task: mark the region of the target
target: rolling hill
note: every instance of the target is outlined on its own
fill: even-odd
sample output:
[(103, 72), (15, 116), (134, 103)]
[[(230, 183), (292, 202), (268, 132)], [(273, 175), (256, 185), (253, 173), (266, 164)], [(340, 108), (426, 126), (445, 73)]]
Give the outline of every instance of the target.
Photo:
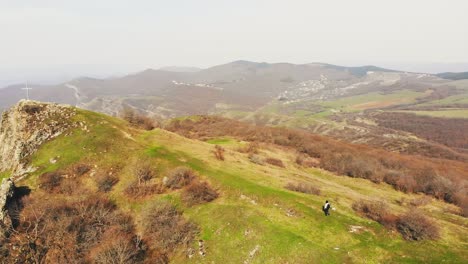
[[(3, 117), (0, 132), (24, 140), (41, 139), (41, 144), (0, 146), (1, 150), (23, 149), (31, 152), (10, 157), (8, 162), (2, 159), (2, 177), (15, 176), (17, 207), (9, 206), (13, 229), (3, 240), (0, 252), (4, 260), (26, 263), (36, 261), (48, 263), (84, 261), (101, 262), (117, 256), (125, 263), (201, 263), (206, 262), (223, 263), (467, 263), (467, 219), (459, 215), (461, 208), (423, 194), (398, 191), (388, 184), (334, 174), (322, 168), (298, 162), (298, 150), (285, 143), (299, 133), (298, 139), (311, 137), (314, 144), (338, 142), (328, 138), (281, 129), (263, 128), (235, 122), (195, 116), (168, 121), (167, 129), (141, 130), (120, 119), (82, 109), (23, 100)], [(430, 239), (419, 236), (420, 241), (406, 240), (401, 233), (407, 211), (422, 214), (425, 221), (437, 229)], [(380, 202), (394, 216), (400, 219), (393, 228), (369, 219), (353, 208), (367, 201)], [(328, 217), (324, 216), (320, 206), (328, 199), (335, 208)], [(283, 141), (268, 141), (269, 135), (282, 132), (289, 134)], [(44, 119), (55, 128), (43, 134), (37, 132)], [(237, 125), (230, 134), (217, 128), (224, 122)], [(357, 149), (368, 154), (368, 147), (345, 145), (343, 149)], [(323, 157), (316, 157), (310, 163), (323, 162)], [(22, 122), (15, 122), (14, 116), (22, 116)], [(305, 186), (309, 188), (291, 188), (287, 185)], [(197, 196), (196, 188), (206, 196)], [(204, 129), (208, 123), (213, 124), (208, 130)]]
[[(117, 116), (125, 108), (132, 108), (157, 119), (165, 119), (197, 114), (208, 114), (219, 115), (261, 125), (280, 126), (303, 129), (354, 143), (362, 143), (400, 153), (418, 154), (455, 160), (467, 160), (466, 140), (457, 134), (430, 128), (436, 136), (428, 136), (404, 125), (416, 115), (431, 117), (429, 123), (440, 124), (459, 122), (462, 130), (467, 130), (466, 119), (468, 115), (468, 81), (461, 79), (446, 78), (441, 75), (395, 71), (374, 66), (346, 67), (320, 63), (301, 64), (279, 63), (261, 63), (246, 61), (236, 61), (204, 69), (164, 68), (157, 70), (150, 69), (123, 77), (106, 79), (81, 78), (53, 86), (35, 86), (30, 96), (36, 100), (71, 104), (81, 108)], [(0, 89), (0, 110), (12, 106), (24, 95), (19, 85)], [(387, 118), (397, 113), (399, 117), (400, 125), (384, 126)], [(448, 144), (444, 137), (458, 137), (457, 144)], [(456, 127), (449, 124), (449, 128)]]

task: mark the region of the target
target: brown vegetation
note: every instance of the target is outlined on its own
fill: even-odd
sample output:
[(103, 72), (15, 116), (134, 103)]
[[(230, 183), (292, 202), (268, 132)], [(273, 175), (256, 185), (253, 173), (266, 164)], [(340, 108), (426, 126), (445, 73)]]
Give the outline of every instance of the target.
[(131, 263), (136, 261), (141, 253), (138, 249), (138, 240), (133, 236), (118, 230), (110, 230), (103, 234), (104, 241), (91, 250), (89, 258), (95, 263), (100, 263), (104, 264), (111, 263)]
[(153, 249), (162, 249), (165, 251), (170, 252), (180, 245), (185, 246), (189, 245), (193, 240), (198, 230), (196, 225), (186, 220), (183, 216), (181, 212), (168, 202), (164, 201), (155, 201), (143, 210), (142, 217), (142, 228), (147, 240), (152, 241)]
[(166, 177), (164, 183), (165, 186), (172, 189), (179, 189), (190, 184), (195, 178), (195, 174), (190, 168), (184, 167), (177, 167), (169, 172)]
[(79, 176), (81, 176), (85, 174), (91, 170), (91, 167), (89, 165), (83, 164), (77, 164), (73, 166), (73, 171), (74, 175)]
[(395, 228), (398, 218), (397, 216), (389, 212), (388, 206), (385, 202), (379, 201), (372, 201), (360, 200), (360, 201), (353, 203), (352, 207), (355, 211), (368, 218), (380, 223), (388, 228)]
[(309, 194), (320, 195), (320, 189), (310, 184), (304, 183), (289, 183), (284, 187), (287, 189), (293, 191)]
[(105, 192), (109, 192), (112, 188), (119, 180), (116, 176), (103, 172), (102, 173), (98, 173), (95, 177), (95, 180), (97, 184), (99, 192), (100, 191)]
[(64, 179), (62, 180), (60, 185), (56, 190), (57, 193), (68, 195), (85, 195), (89, 194), (89, 190), (88, 190), (78, 181), (72, 178), (67, 178), (69, 179)]
[(132, 182), (125, 187), (124, 192), (127, 196), (135, 199), (139, 198), (143, 198), (155, 194), (159, 194), (164, 192), (164, 187), (160, 183), (156, 183), (152, 181), (156, 176), (156, 171), (151, 160), (144, 159), (136, 161), (133, 167), (132, 172), (135, 178)]
[(39, 181), (39, 188), (43, 189), (43, 190), (51, 192), (55, 190), (56, 188), (60, 186), (61, 183), (63, 178), (62, 175), (58, 172), (48, 172), (41, 175), (40, 174)]
[(213, 151), (214, 154), (217, 159), (223, 161), (225, 160), (224, 153), (225, 153), (225, 149), (222, 147), (218, 145), (215, 145), (215, 147)]
[(144, 253), (139, 246), (135, 245), (136, 237), (131, 218), (118, 211), (115, 205), (106, 198), (101, 196), (88, 196), (81, 198), (73, 199), (61, 198), (27, 197), (23, 199), (22, 203), (24, 207), (21, 213), (20, 222), (9, 238), (7, 243), (1, 245), (5, 250), (2, 259), (9, 263), (78, 263), (85, 259), (97, 261), (91, 251), (99, 245), (105, 245), (114, 243), (115, 237), (107, 236), (106, 233), (120, 234), (119, 237), (126, 238), (126, 242), (131, 243), (133, 253), (127, 256), (131, 262), (139, 262)]
[[(295, 149), (304, 157), (318, 159), (320, 162), (314, 162), (317, 166), (338, 174), (368, 179), (377, 183), (383, 181), (404, 192), (422, 192), (455, 204), (462, 206), (467, 198), (466, 187), (464, 183), (468, 174), (468, 164), (451, 160), (427, 158), (426, 157), (398, 154), (362, 145), (349, 144), (326, 137), (312, 134), (302, 131), (283, 128), (275, 128), (252, 125), (220, 117), (206, 116), (201, 116), (196, 119), (175, 120), (167, 125), (166, 129), (191, 138), (204, 138), (228, 136), (248, 141), (274, 144)], [(263, 164), (262, 158), (251, 153), (249, 157), (252, 162)]]
[(295, 161), (298, 165), (305, 167), (315, 167), (319, 166), (320, 163), (318, 159), (310, 157), (308, 155), (302, 154), (298, 154)]
[(264, 159), (259, 155), (255, 154), (249, 154), (249, 156), (248, 157), (251, 162), (259, 165), (264, 165), (265, 163)]
[(156, 121), (152, 119), (139, 113), (135, 110), (134, 109), (129, 107), (125, 107), (120, 114), (121, 118), (127, 121), (132, 125), (146, 130), (151, 130), (157, 127)]
[[(68, 177), (59, 172), (45, 173), (39, 177), (41, 188), (28, 196), (24, 196), (15, 207), (9, 209), (14, 223), (12, 228), (8, 229), (9, 235), (1, 238), (0, 249), (0, 259), (6, 263), (169, 263), (168, 257), (177, 247), (189, 245), (198, 232), (197, 226), (184, 218), (181, 212), (168, 202), (156, 201), (142, 211), (141, 226), (144, 235), (141, 237), (136, 234), (132, 216), (122, 213), (106, 194), (117, 181), (117, 177), (106, 171), (99, 171), (94, 178), (100, 192), (81, 189), (83, 177)], [(219, 195), (205, 182), (194, 181), (195, 175), (193, 171), (187, 168), (178, 168), (169, 175), (175, 176), (170, 186), (177, 188), (185, 187), (182, 192), (182, 199), (186, 204), (191, 205), (212, 201)], [(157, 193), (161, 193), (166, 189), (160, 184), (151, 182), (151, 177), (135, 177), (135, 179), (124, 191), (127, 195), (138, 198)]]
[(266, 163), (279, 167), (284, 168), (285, 166), (281, 159), (272, 158), (270, 157), (265, 160)]
[(140, 185), (145, 183), (149, 181), (153, 178), (155, 177), (155, 172), (152, 165), (151, 161), (147, 160), (143, 160), (141, 161), (137, 161), (133, 169), (133, 173), (137, 179), (138, 184)]
[(159, 194), (164, 193), (164, 187), (159, 184), (145, 184), (143, 185), (138, 183), (138, 181), (134, 181), (128, 185), (124, 190), (124, 192), (128, 197), (136, 199), (138, 198), (142, 198), (156, 194)]
[(246, 146), (238, 148), (238, 151), (242, 153), (257, 154), (259, 153), (258, 148), (259, 148), (259, 144), (256, 142), (249, 142)]
[(200, 204), (212, 201), (218, 197), (218, 193), (210, 187), (208, 183), (204, 182), (194, 181), (184, 189), (181, 196), (183, 202), (189, 206)]
[(431, 202), (431, 198), (428, 196), (423, 196), (423, 197), (412, 199), (409, 204), (415, 207), (423, 206), (429, 204)]
[(353, 209), (357, 212), (366, 217), (380, 223), (390, 229), (395, 229), (402, 234), (403, 238), (410, 240), (418, 240), (437, 239), (440, 235), (439, 229), (434, 222), (418, 210), (412, 209), (403, 215), (397, 216), (389, 212), (387, 203), (380, 201), (369, 201), (361, 200), (353, 204)]
[(410, 240), (417, 240), (436, 239), (440, 237), (440, 233), (439, 229), (432, 220), (428, 218), (418, 211), (411, 211), (401, 216), (397, 222), (397, 227), (398, 231), (402, 234), (405, 239)]
[(443, 144), (456, 149), (468, 149), (468, 129), (468, 119), (442, 118), (432, 117), (406, 113), (388, 112), (384, 112), (376, 116), (376, 120), (380, 126), (398, 130), (407, 131), (425, 139)]

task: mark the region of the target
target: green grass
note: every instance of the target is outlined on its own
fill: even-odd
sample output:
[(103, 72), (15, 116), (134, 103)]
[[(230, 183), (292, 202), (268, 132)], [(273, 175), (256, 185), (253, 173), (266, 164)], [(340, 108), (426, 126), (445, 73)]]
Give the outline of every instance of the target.
[[(190, 209), (187, 213), (203, 226), (207, 233), (202, 233), (211, 249), (222, 246), (223, 249), (243, 252), (242, 256), (234, 258), (222, 254), (222, 250), (213, 256), (208, 256), (206, 260), (240, 262), (258, 243), (266, 252), (254, 263), (263, 263), (273, 260), (280, 263), (288, 259), (295, 263), (306, 263), (311, 259), (318, 259), (325, 252), (335, 254), (336, 258), (326, 259), (325, 263), (341, 263), (348, 259), (347, 251), (358, 252), (352, 259), (356, 262), (373, 262), (377, 263), (395, 260), (413, 262), (425, 262), (436, 259), (440, 261), (449, 257), (454, 261), (462, 262), (462, 258), (450, 255), (437, 248), (437, 244), (427, 243), (410, 243), (385, 230), (378, 224), (364, 220), (353, 213), (347, 200), (356, 195), (363, 197), (371, 196), (394, 201), (406, 195), (395, 191), (388, 186), (376, 185), (364, 180), (335, 177), (330, 180), (330, 175), (313, 170), (312, 174), (304, 175), (307, 180), (320, 181), (325, 196), (310, 196), (286, 191), (281, 188), (283, 184), (276, 174), (288, 173), (274, 170), (265, 172), (256, 165), (246, 164), (245, 170), (234, 165), (225, 167), (222, 162), (208, 162), (202, 158), (206, 152), (198, 153), (202, 147), (190, 141), (180, 140), (178, 145), (172, 148), (188, 150), (199, 158), (186, 162), (224, 191), (222, 200), (217, 203)], [(335, 217), (325, 220), (319, 208), (325, 197), (332, 197), (334, 201), (339, 200), (338, 208), (348, 208), (343, 211), (335, 212)], [(350, 225), (364, 225), (372, 231), (361, 235), (352, 235), (346, 230)], [(284, 208), (295, 208), (301, 215), (298, 219), (285, 217)], [(253, 240), (242, 235), (247, 228), (257, 235)], [(421, 246), (427, 250), (431, 248), (434, 253), (428, 257), (419, 250)], [(257, 203), (253, 206), (249, 199), (254, 199)], [(342, 251), (335, 252), (334, 247), (340, 247)], [(286, 230), (289, 232), (275, 232), (271, 230)], [(239, 212), (229, 208), (243, 208)], [(289, 243), (281, 243), (277, 241), (297, 241)], [(288, 252), (287, 257), (278, 252)], [(239, 245), (248, 245), (240, 250)], [(226, 237), (221, 234), (227, 229)], [(241, 199), (241, 194), (249, 198)], [(417, 256), (412, 251), (420, 251)], [(304, 242), (297, 242), (298, 237)], [(459, 248), (458, 254), (464, 251)], [(253, 220), (258, 218), (258, 224)], [(274, 237), (268, 236), (273, 232)], [(160, 142), (165, 141), (160, 137)], [(394, 255), (394, 251), (400, 252)], [(309, 256), (304, 258), (299, 256)]]
[(0, 182), (1, 184), (2, 180), (11, 176), (11, 171), (2, 171), (4, 172), (0, 172)]
[[(36, 189), (35, 180), (42, 172), (67, 169), (71, 165), (79, 162), (95, 165), (98, 169), (111, 167), (119, 168), (119, 182), (109, 194), (118, 206), (138, 219), (141, 209), (149, 202), (160, 199), (169, 200), (183, 210), (185, 215), (200, 226), (199, 238), (204, 240), (207, 253), (205, 259), (197, 256), (190, 260), (184, 257), (182, 252), (176, 252), (172, 263), (242, 263), (249, 259), (250, 252), (258, 245), (259, 249), (249, 263), (466, 263), (468, 254), (467, 243), (467, 220), (458, 216), (444, 213), (447, 206), (454, 207), (437, 201), (431, 202), (431, 215), (439, 225), (449, 229), (439, 241), (419, 242), (404, 241), (398, 234), (388, 231), (379, 224), (356, 215), (351, 208), (352, 203), (360, 199), (369, 198), (386, 200), (392, 210), (396, 212), (403, 212), (407, 210), (396, 202), (402, 198), (409, 199), (417, 196), (394, 191), (389, 185), (373, 183), (365, 180), (338, 176), (316, 169), (303, 169), (294, 165), (295, 153), (276, 148), (262, 149), (261, 154), (279, 158), (285, 162), (286, 168), (256, 165), (250, 162), (246, 154), (235, 151), (237, 141), (230, 138), (215, 138), (204, 142), (187, 139), (164, 130), (142, 131), (129, 128), (123, 121), (102, 115), (80, 110), (74, 121), (86, 121), (90, 129), (89, 133), (76, 128), (71, 135), (63, 135), (43, 145), (32, 158), (32, 164), (39, 169), (21, 183)], [(132, 169), (136, 161), (143, 158), (152, 160), (157, 168), (157, 181), (161, 180), (168, 171), (177, 166), (188, 166), (195, 170), (203, 180), (207, 181), (220, 192), (220, 197), (213, 202), (188, 208), (181, 203), (178, 190), (142, 200), (130, 200), (123, 193), (124, 187), (134, 179)], [(286, 190), (283, 186), (290, 181), (305, 181), (323, 190), (321, 195), (309, 195)], [(225, 161), (216, 160), (212, 154), (213, 144), (220, 144), (226, 147)], [(329, 217), (324, 217), (320, 207), (326, 198), (338, 209)], [(357, 235), (349, 232), (349, 225), (361, 225), (367, 230)], [(57, 158), (55, 165), (50, 162), (51, 158)], [(294, 216), (286, 215), (292, 209)]]
[(462, 94), (450, 96), (439, 100), (435, 100), (419, 105), (442, 105), (461, 104), (468, 104), (468, 94), (466, 93), (464, 94)]
[(352, 96), (334, 100), (330, 101), (321, 102), (320, 105), (326, 107), (335, 109), (347, 112), (356, 112), (361, 111), (367, 109), (380, 108), (395, 105), (411, 103), (415, 102), (417, 98), (425, 96), (425, 94), (420, 92), (416, 92), (407, 90), (403, 90), (394, 93), (386, 94), (375, 92), (362, 95)]
[(402, 90), (387, 94), (376, 92), (368, 93), (363, 95), (351, 96), (336, 99), (328, 101), (316, 100), (310, 100), (295, 102), (287, 104), (279, 102), (273, 102), (250, 114), (237, 119), (245, 121), (255, 122), (272, 126), (281, 126), (306, 129), (319, 127), (328, 127), (325, 129), (341, 129), (347, 125), (345, 122), (338, 122), (330, 119), (330, 116), (346, 113), (360, 112), (369, 109), (377, 109), (392, 106), (416, 103), (418, 98), (426, 97), (428, 93), (406, 90)]
[(243, 145), (242, 144), (242, 143), (235, 139), (227, 137), (223, 137), (221, 138), (213, 138), (206, 141), (205, 142), (210, 144), (217, 145), (229, 146), (234, 147)]
[(468, 109), (455, 109), (457, 110), (450, 109), (452, 110), (447, 110), (427, 111), (397, 111), (399, 112), (412, 113), (412, 114), (428, 116), (434, 117), (451, 118), (468, 118)]

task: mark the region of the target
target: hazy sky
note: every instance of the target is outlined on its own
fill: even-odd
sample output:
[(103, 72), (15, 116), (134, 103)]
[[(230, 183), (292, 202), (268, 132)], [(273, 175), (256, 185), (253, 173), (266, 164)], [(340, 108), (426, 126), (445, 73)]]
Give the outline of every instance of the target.
[(78, 0), (0, 0), (0, 69), (54, 69), (67, 65), (71, 67), (107, 67), (113, 70), (137, 70), (172, 65), (205, 67), (240, 59), (271, 62), (283, 61), (296, 63), (321, 62), (349, 65), (367, 64), (386, 65), (441, 63), (468, 63), (468, 0), (320, 0), (290, 0), (286, 1), (264, 0), (169, 0), (165, 1), (151, 0)]

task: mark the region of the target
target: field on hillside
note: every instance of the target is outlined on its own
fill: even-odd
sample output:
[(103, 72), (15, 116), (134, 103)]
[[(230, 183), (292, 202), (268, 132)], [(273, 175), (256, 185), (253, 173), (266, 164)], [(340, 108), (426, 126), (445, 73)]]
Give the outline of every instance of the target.
[[(32, 189), (31, 196), (50, 195), (50, 199), (78, 199), (79, 195), (98, 193), (109, 199), (124, 213), (130, 216), (135, 226), (135, 234), (151, 249), (155, 244), (146, 237), (143, 218), (146, 209), (150, 204), (160, 201), (167, 201), (183, 212), (183, 216), (199, 227), (196, 236), (186, 244), (165, 253), (172, 263), (418, 263), (468, 263), (468, 220), (458, 215), (459, 210), (456, 206), (418, 194), (407, 194), (395, 190), (387, 184), (377, 184), (366, 180), (335, 175), (317, 168), (306, 168), (296, 163), (297, 152), (287, 148), (268, 144), (259, 144), (257, 159), (242, 151), (249, 143), (228, 137), (207, 138), (205, 142), (186, 138), (171, 132), (160, 129), (145, 131), (129, 127), (125, 121), (79, 109), (73, 121), (85, 122), (89, 131), (77, 129), (48, 142), (32, 157), (31, 163), (39, 169), (18, 184)], [(149, 161), (156, 175), (150, 182), (159, 186), (173, 169), (179, 166), (185, 166), (195, 171), (199, 180), (208, 182), (218, 193), (219, 197), (213, 201), (192, 206), (185, 203), (183, 197), (185, 189), (175, 190), (164, 188), (159, 192), (136, 198), (129, 197), (125, 190), (136, 180), (134, 169), (142, 160)], [(351, 207), (361, 200), (376, 200), (385, 202), (393, 213), (402, 214), (408, 211), (419, 210), (431, 219), (441, 230), (439, 239), (423, 241), (407, 241), (396, 231), (387, 229), (382, 225), (357, 214)], [(55, 172), (70, 176), (70, 170), (78, 164), (85, 164), (91, 169), (78, 178), (71, 178), (83, 192), (70, 195), (59, 193), (48, 194), (39, 184), (44, 173)], [(117, 182), (106, 192), (101, 192), (96, 181), (100, 172), (117, 178)], [(284, 187), (290, 183), (304, 183), (319, 189), (315, 194), (307, 194), (288, 190)], [(329, 200), (334, 209), (329, 217), (324, 216), (321, 207), (325, 200)], [(223, 146), (224, 150), (224, 160), (217, 159), (213, 153), (215, 145)], [(282, 161), (282, 166), (257, 161), (271, 159)], [(410, 205), (415, 201), (422, 198), (428, 201), (424, 205)], [(203, 250), (206, 255), (192, 254), (191, 258), (186, 257), (191, 250), (197, 252)]]
[[(468, 143), (462, 133), (468, 128), (464, 123), (458, 125), (458, 132), (448, 131), (451, 127), (437, 127), (436, 123), (440, 123), (436, 118), (444, 118), (450, 121), (468, 118), (466, 85), (466, 81), (449, 82), (446, 86), (431, 86), (426, 83), (420, 85), (415, 83), (399, 83), (384, 87), (380, 90), (372, 86), (360, 92), (346, 94), (329, 98), (319, 99), (306, 96), (292, 100), (281, 98), (275, 100), (253, 112), (234, 113), (228, 110), (219, 112), (222, 116), (261, 125), (302, 129), (315, 133), (330, 136), (348, 142), (364, 144), (395, 152), (456, 160), (467, 160), (465, 147)], [(424, 132), (428, 125), (419, 126), (409, 122), (415, 118), (407, 117), (392, 120), (392, 126), (383, 126), (378, 120), (380, 115), (391, 115), (391, 113), (404, 113), (427, 117), (433, 117), (435, 120), (423, 120), (428, 124), (432, 124), (429, 131)], [(406, 127), (413, 127), (410, 129), (401, 129)]]
[(400, 112), (411, 113), (413, 114), (427, 116), (435, 117), (452, 118), (468, 118), (468, 109), (446, 109), (446, 110), (426, 111), (397, 111)]
[(408, 104), (414, 102), (416, 98), (422, 97), (428, 94), (424, 93), (404, 90), (398, 92), (383, 94), (385, 93), (374, 92), (363, 95), (352, 96), (333, 100), (329, 102), (325, 101), (320, 103), (321, 105), (348, 112), (360, 111), (374, 108), (378, 109), (387, 107), (395, 105)]

